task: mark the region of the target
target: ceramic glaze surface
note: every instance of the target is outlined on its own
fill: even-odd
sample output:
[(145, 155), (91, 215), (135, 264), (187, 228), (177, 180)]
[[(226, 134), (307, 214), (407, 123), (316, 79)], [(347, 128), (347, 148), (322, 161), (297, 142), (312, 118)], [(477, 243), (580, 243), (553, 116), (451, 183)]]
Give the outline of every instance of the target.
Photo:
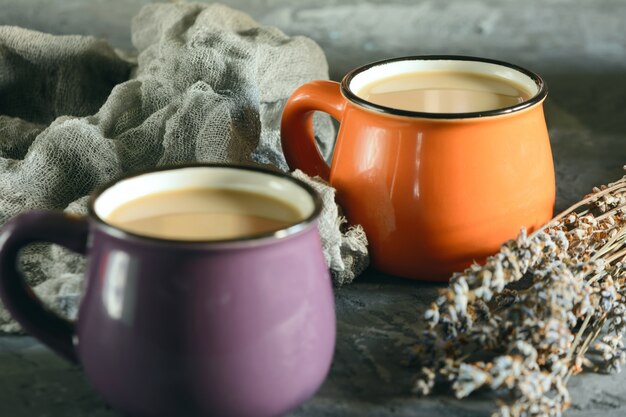
[[(316, 81), (304, 85), (293, 94), (285, 109), (282, 124), (283, 146), (288, 164), (292, 169), (299, 168), (311, 175), (321, 175), (337, 189), (337, 198), (351, 223), (362, 225), (367, 233), (373, 265), (381, 271), (398, 276), (426, 280), (446, 280), (453, 272), (462, 270), (475, 261), (480, 262), (497, 251), (503, 242), (516, 236), (524, 226), (530, 232), (552, 218), (555, 199), (555, 182), (552, 155), (543, 110), (545, 91), (538, 88), (535, 96), (518, 107), (477, 114), (436, 114), (397, 111), (362, 102), (350, 90), (350, 80), (371, 69), (366, 66), (351, 73), (340, 84), (329, 81)], [(310, 119), (313, 109), (328, 112), (341, 123), (330, 168), (320, 157), (311, 133)]]
[(311, 396), (324, 379), (332, 359), (335, 333), (332, 291), (316, 228), (312, 227), (298, 235), (258, 247), (222, 248), (212, 250), (204, 248), (179, 248), (124, 241), (95, 229), (89, 268), (90, 279), (77, 325), (78, 355), (92, 384), (110, 403), (132, 415), (199, 415), (276, 416), (296, 406)]

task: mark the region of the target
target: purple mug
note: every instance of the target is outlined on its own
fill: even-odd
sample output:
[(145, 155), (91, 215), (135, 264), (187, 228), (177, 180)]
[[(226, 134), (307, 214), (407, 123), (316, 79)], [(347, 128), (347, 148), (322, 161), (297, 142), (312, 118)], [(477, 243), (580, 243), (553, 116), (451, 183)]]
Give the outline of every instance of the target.
[[(313, 395), (327, 375), (333, 356), (336, 325), (332, 287), (316, 225), (322, 201), (311, 187), (290, 176), (258, 168), (199, 164), (159, 169), (130, 176), (111, 183), (91, 197), (88, 217), (77, 217), (51, 211), (28, 212), (8, 221), (0, 235), (0, 295), (5, 306), (25, 329), (63, 357), (82, 366), (89, 381), (111, 406), (133, 416), (198, 416), (269, 417), (286, 413)], [(124, 231), (105, 222), (108, 214), (122, 204), (156, 192), (198, 187), (246, 190), (284, 200), (301, 211), (302, 220), (276, 232), (235, 239), (198, 242), (152, 238)], [(88, 257), (87, 284), (75, 324), (54, 314), (39, 301), (16, 268), (18, 252), (25, 245), (40, 241), (56, 243)]]

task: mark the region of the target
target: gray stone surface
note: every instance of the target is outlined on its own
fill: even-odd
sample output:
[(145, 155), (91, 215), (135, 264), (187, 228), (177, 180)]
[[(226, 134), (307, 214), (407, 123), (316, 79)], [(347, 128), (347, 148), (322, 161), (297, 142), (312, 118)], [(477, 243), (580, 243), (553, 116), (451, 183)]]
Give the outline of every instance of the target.
[[(558, 206), (563, 208), (590, 190), (591, 186), (613, 180), (622, 175), (621, 168), (626, 162), (626, 2), (618, 0), (595, 2), (583, 0), (532, 0), (521, 2), (493, 0), (363, 1), (320, 0), (305, 4), (295, 0), (232, 0), (224, 2), (247, 11), (264, 23), (278, 26), (290, 34), (305, 34), (319, 42), (327, 53), (333, 78), (338, 79), (350, 68), (376, 59), (407, 54), (449, 53), (478, 55), (513, 61), (543, 74), (551, 90), (546, 109), (557, 172)], [(435, 295), (437, 286), (404, 281), (368, 272), (353, 285), (337, 290), (338, 344), (330, 376), (318, 394), (294, 413), (292, 417), (357, 416), (488, 416), (493, 403), (483, 397), (457, 401), (446, 393), (420, 400), (408, 395), (412, 372), (402, 365), (404, 349), (419, 326), (422, 308)], [(101, 417), (120, 416), (105, 406), (87, 384), (79, 368), (70, 367), (29, 337), (1, 336), (0, 341), (0, 416)], [(0, 24), (14, 24), (54, 33), (90, 34), (107, 38), (117, 47), (130, 48), (128, 21), (147, 0), (0, 0)], [(581, 375), (571, 381), (573, 405), (565, 417), (626, 416), (626, 373), (617, 376)]]

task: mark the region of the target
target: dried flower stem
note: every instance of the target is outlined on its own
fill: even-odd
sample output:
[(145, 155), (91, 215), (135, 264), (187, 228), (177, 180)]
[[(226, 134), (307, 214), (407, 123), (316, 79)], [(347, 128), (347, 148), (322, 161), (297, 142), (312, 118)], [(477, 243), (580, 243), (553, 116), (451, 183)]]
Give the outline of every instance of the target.
[(566, 358), (567, 363), (572, 359), (584, 332), (586, 329), (590, 321), (593, 316), (593, 312), (589, 312), (576, 335), (571, 347), (568, 352)]
[[(605, 317), (596, 324), (595, 329), (592, 333), (588, 334), (584, 342), (581, 346), (578, 352), (574, 355), (579, 357), (583, 355), (588, 349), (590, 345), (598, 336), (602, 330), (606, 321)], [(568, 372), (564, 378), (564, 383), (567, 384), (567, 383), (574, 372), (574, 367), (569, 368)], [(573, 346), (572, 351), (576, 348)]]
[(626, 260), (626, 248), (615, 253), (611, 256), (607, 257), (606, 260), (607, 263), (611, 263), (619, 259), (620, 258), (625, 258), (621, 260)]
[[(536, 234), (558, 224), (564, 217), (573, 212), (579, 208), (589, 204), (601, 197), (614, 192), (620, 191), (626, 187), (626, 176), (621, 179), (613, 183), (611, 183), (604, 189), (586, 196), (580, 201), (571, 206), (557, 215), (545, 225), (541, 228), (537, 230), (530, 236), (531, 238)], [(621, 205), (620, 209), (624, 209), (625, 205)]]

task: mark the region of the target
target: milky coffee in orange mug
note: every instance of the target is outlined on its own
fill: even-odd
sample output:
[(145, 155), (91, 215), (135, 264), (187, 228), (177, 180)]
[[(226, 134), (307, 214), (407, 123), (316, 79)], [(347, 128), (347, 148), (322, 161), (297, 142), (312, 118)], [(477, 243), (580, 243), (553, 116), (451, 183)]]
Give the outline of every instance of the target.
[[(385, 60), (360, 67), (347, 74), (340, 84), (330, 81), (314, 81), (301, 86), (290, 98), (284, 110), (281, 129), (283, 150), (290, 168), (321, 176), (337, 189), (337, 198), (349, 221), (363, 226), (369, 239), (372, 263), (379, 270), (393, 275), (424, 280), (442, 280), (497, 251), (503, 242), (516, 236), (522, 226), (531, 231), (551, 219), (555, 200), (555, 181), (552, 157), (543, 110), (548, 87), (537, 74), (512, 64), (488, 59), (457, 56), (417, 56)], [(330, 168), (318, 152), (312, 128), (313, 111), (327, 112), (341, 123)]]

